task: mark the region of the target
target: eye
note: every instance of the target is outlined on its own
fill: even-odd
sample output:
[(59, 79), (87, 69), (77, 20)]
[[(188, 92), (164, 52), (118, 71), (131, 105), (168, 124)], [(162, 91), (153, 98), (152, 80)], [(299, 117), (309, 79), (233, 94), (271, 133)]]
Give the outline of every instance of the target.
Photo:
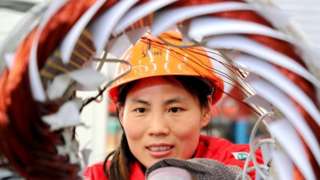
[(137, 113), (142, 113), (146, 112), (146, 108), (135, 108), (133, 111)]
[(185, 110), (179, 107), (172, 107), (168, 109), (168, 112), (177, 113), (182, 111)]

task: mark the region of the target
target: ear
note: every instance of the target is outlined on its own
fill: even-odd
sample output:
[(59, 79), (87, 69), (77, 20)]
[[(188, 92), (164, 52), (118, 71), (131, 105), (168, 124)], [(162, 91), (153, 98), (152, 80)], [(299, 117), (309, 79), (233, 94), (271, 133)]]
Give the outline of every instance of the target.
[(212, 97), (211, 96), (209, 97), (208, 95), (208, 106), (203, 108), (202, 107), (202, 111), (201, 126), (202, 128), (208, 125), (211, 119), (211, 110), (212, 106), (211, 105), (212, 101)]

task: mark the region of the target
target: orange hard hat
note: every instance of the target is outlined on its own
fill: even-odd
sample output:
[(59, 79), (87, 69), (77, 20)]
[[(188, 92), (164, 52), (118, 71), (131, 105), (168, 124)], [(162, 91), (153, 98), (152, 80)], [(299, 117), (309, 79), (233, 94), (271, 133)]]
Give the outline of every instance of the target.
[[(116, 103), (118, 99), (119, 88), (120, 86), (133, 81), (145, 78), (157, 76), (194, 76), (206, 81), (213, 87), (214, 91), (212, 95), (212, 105), (221, 98), (223, 90), (223, 81), (214, 73), (213, 68), (212, 61), (204, 48), (192, 46), (186, 47), (180, 47), (186, 45), (182, 40), (181, 35), (175, 31), (170, 31), (160, 35), (159, 38), (151, 36), (149, 33), (140, 38), (125, 54), (122, 58), (131, 64), (131, 71), (113, 82), (108, 88), (110, 98)], [(117, 70), (118, 75), (123, 73), (128, 70), (128, 66), (122, 63)]]

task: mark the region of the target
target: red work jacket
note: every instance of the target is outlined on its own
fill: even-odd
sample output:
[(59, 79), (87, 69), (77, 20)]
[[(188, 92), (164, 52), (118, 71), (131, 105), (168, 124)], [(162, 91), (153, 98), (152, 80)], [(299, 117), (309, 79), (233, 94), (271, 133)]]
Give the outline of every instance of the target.
[[(235, 165), (243, 168), (246, 156), (249, 151), (249, 146), (247, 145), (233, 144), (225, 139), (213, 137), (205, 136), (200, 136), (200, 140), (195, 153), (194, 158), (206, 158), (216, 160), (226, 165)], [(102, 163), (99, 163), (87, 168), (85, 172), (85, 180), (108, 180), (108, 178), (104, 175)], [(138, 162), (132, 164), (130, 170), (131, 171), (130, 176), (130, 180), (145, 180), (144, 172), (142, 171)], [(261, 153), (257, 151), (256, 156), (258, 163), (262, 163)], [(255, 175), (253, 172), (249, 174), (253, 180)], [(252, 164), (249, 165), (252, 166)]]

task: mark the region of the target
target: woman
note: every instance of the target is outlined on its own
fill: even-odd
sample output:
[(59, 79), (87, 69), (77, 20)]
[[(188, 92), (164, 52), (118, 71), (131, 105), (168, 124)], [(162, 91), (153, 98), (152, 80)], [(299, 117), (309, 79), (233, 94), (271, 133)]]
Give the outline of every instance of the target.
[[(245, 154), (249, 149), (247, 145), (235, 145), (223, 139), (200, 135), (201, 128), (207, 125), (210, 120), (210, 107), (220, 99), (223, 91), (223, 81), (214, 74), (212, 65), (204, 49), (199, 47), (177, 48), (176, 46), (182, 45), (181, 38), (177, 32), (169, 32), (162, 34), (159, 39), (148, 35), (143, 36), (128, 52), (125, 57), (132, 66), (130, 72), (113, 83), (109, 89), (109, 96), (117, 104), (119, 120), (124, 132), (119, 148), (114, 151), (113, 156), (109, 155), (104, 163), (95, 165), (88, 168), (85, 174), (88, 179), (145, 179), (144, 174), (145, 170), (158, 161), (167, 158), (175, 158), (184, 160), (192, 158), (206, 158), (215, 160), (227, 165), (243, 167), (244, 159), (239, 158), (238, 154)], [(120, 66), (119, 73), (123, 72), (126, 67)]]

